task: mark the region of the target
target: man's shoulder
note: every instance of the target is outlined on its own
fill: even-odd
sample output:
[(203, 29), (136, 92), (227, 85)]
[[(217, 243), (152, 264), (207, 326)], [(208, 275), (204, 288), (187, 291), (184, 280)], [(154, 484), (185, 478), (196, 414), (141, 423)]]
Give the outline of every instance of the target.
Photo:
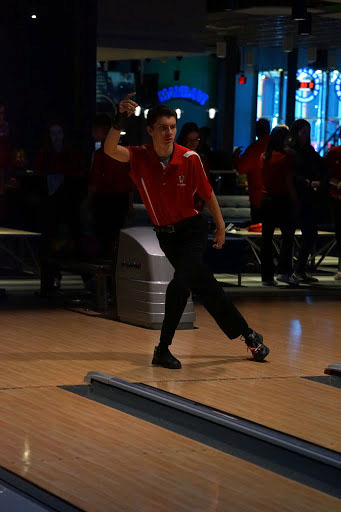
[(196, 152), (178, 144), (174, 144), (176, 155), (180, 160), (184, 161), (184, 159), (188, 159), (191, 160), (196, 159), (200, 159), (200, 157), (197, 152)]
[(150, 153), (150, 144), (142, 144), (144, 145), (133, 146), (135, 145), (126, 146), (127, 149), (132, 153), (138, 155), (148, 155), (146, 154)]

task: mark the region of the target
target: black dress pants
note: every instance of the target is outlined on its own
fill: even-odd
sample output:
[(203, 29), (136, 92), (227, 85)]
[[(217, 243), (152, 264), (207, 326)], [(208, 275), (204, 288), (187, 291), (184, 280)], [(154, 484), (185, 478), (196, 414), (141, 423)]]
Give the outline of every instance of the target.
[(273, 235), (276, 227), (280, 228), (282, 237), (278, 266), (278, 274), (292, 274), (292, 254), (295, 230), (295, 224), (292, 203), (288, 197), (278, 196), (272, 196), (266, 193), (262, 199), (262, 258), (261, 256), (262, 281), (272, 281), (274, 277), (273, 250)]
[(318, 229), (317, 225), (318, 221), (318, 206), (316, 202), (312, 200), (308, 194), (300, 199), (300, 203), (299, 226), (302, 232), (301, 243), (296, 264), (296, 271), (301, 274), (305, 273), (309, 256), (314, 250), (318, 236)]
[(231, 339), (247, 333), (248, 325), (246, 321), (231, 301), (226, 296), (222, 288), (215, 278), (210, 270), (203, 265), (203, 254), (207, 244), (208, 232), (208, 225), (200, 214), (180, 225), (174, 233), (157, 233), (160, 246), (175, 270), (173, 280), (169, 283), (166, 293), (165, 315), (161, 332), (160, 344), (164, 346), (171, 344), (177, 327), (185, 308), (191, 290), (192, 290), (226, 335)]

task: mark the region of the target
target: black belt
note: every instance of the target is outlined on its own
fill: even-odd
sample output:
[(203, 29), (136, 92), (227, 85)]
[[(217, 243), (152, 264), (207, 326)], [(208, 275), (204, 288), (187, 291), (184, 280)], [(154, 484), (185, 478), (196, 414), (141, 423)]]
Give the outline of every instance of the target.
[(154, 231), (157, 233), (173, 233), (185, 225), (190, 223), (195, 219), (196, 219), (202, 216), (199, 214), (182, 220), (174, 224), (167, 225), (161, 226), (154, 226)]

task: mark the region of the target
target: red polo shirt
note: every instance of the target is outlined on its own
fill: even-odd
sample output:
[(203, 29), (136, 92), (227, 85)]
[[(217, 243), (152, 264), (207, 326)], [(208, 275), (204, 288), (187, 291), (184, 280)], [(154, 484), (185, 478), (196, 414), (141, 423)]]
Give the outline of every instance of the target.
[(237, 170), (240, 174), (247, 174), (248, 180), (249, 196), (251, 204), (259, 209), (263, 192), (263, 186), (260, 165), (260, 157), (265, 151), (269, 141), (269, 136), (263, 136), (248, 147), (240, 158), (238, 162), (236, 162)]
[(262, 174), (263, 188), (264, 193), (276, 196), (289, 196), (291, 191), (289, 180), (293, 180), (294, 170), (294, 165), (290, 156), (285, 153), (273, 151), (270, 159), (266, 160), (261, 155), (260, 160), (260, 166)]
[(137, 188), (154, 225), (162, 226), (176, 223), (184, 219), (199, 214), (194, 205), (194, 194), (198, 193), (205, 202), (211, 198), (212, 188), (208, 180), (199, 157), (197, 153), (175, 143), (172, 159), (165, 168), (161, 162), (151, 143), (141, 146), (129, 146), (130, 156), (130, 176)]

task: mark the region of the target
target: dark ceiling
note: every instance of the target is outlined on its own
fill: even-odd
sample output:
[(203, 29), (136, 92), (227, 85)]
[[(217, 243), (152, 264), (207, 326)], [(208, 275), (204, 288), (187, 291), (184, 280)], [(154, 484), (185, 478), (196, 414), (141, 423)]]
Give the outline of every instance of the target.
[(341, 0), (328, 1), (316, 0), (307, 0), (305, 3), (308, 11), (311, 15), (312, 21), (312, 28), (311, 35), (298, 35), (298, 22), (292, 20), (291, 14), (292, 4), (299, 4), (304, 2), (273, 1), (221, 0), (207, 1), (206, 31), (203, 35), (203, 40), (208, 50), (215, 50), (217, 40), (230, 37), (235, 38), (240, 46), (259, 46), (282, 47), (284, 38), (292, 37), (294, 47), (327, 48), (341, 48)]

